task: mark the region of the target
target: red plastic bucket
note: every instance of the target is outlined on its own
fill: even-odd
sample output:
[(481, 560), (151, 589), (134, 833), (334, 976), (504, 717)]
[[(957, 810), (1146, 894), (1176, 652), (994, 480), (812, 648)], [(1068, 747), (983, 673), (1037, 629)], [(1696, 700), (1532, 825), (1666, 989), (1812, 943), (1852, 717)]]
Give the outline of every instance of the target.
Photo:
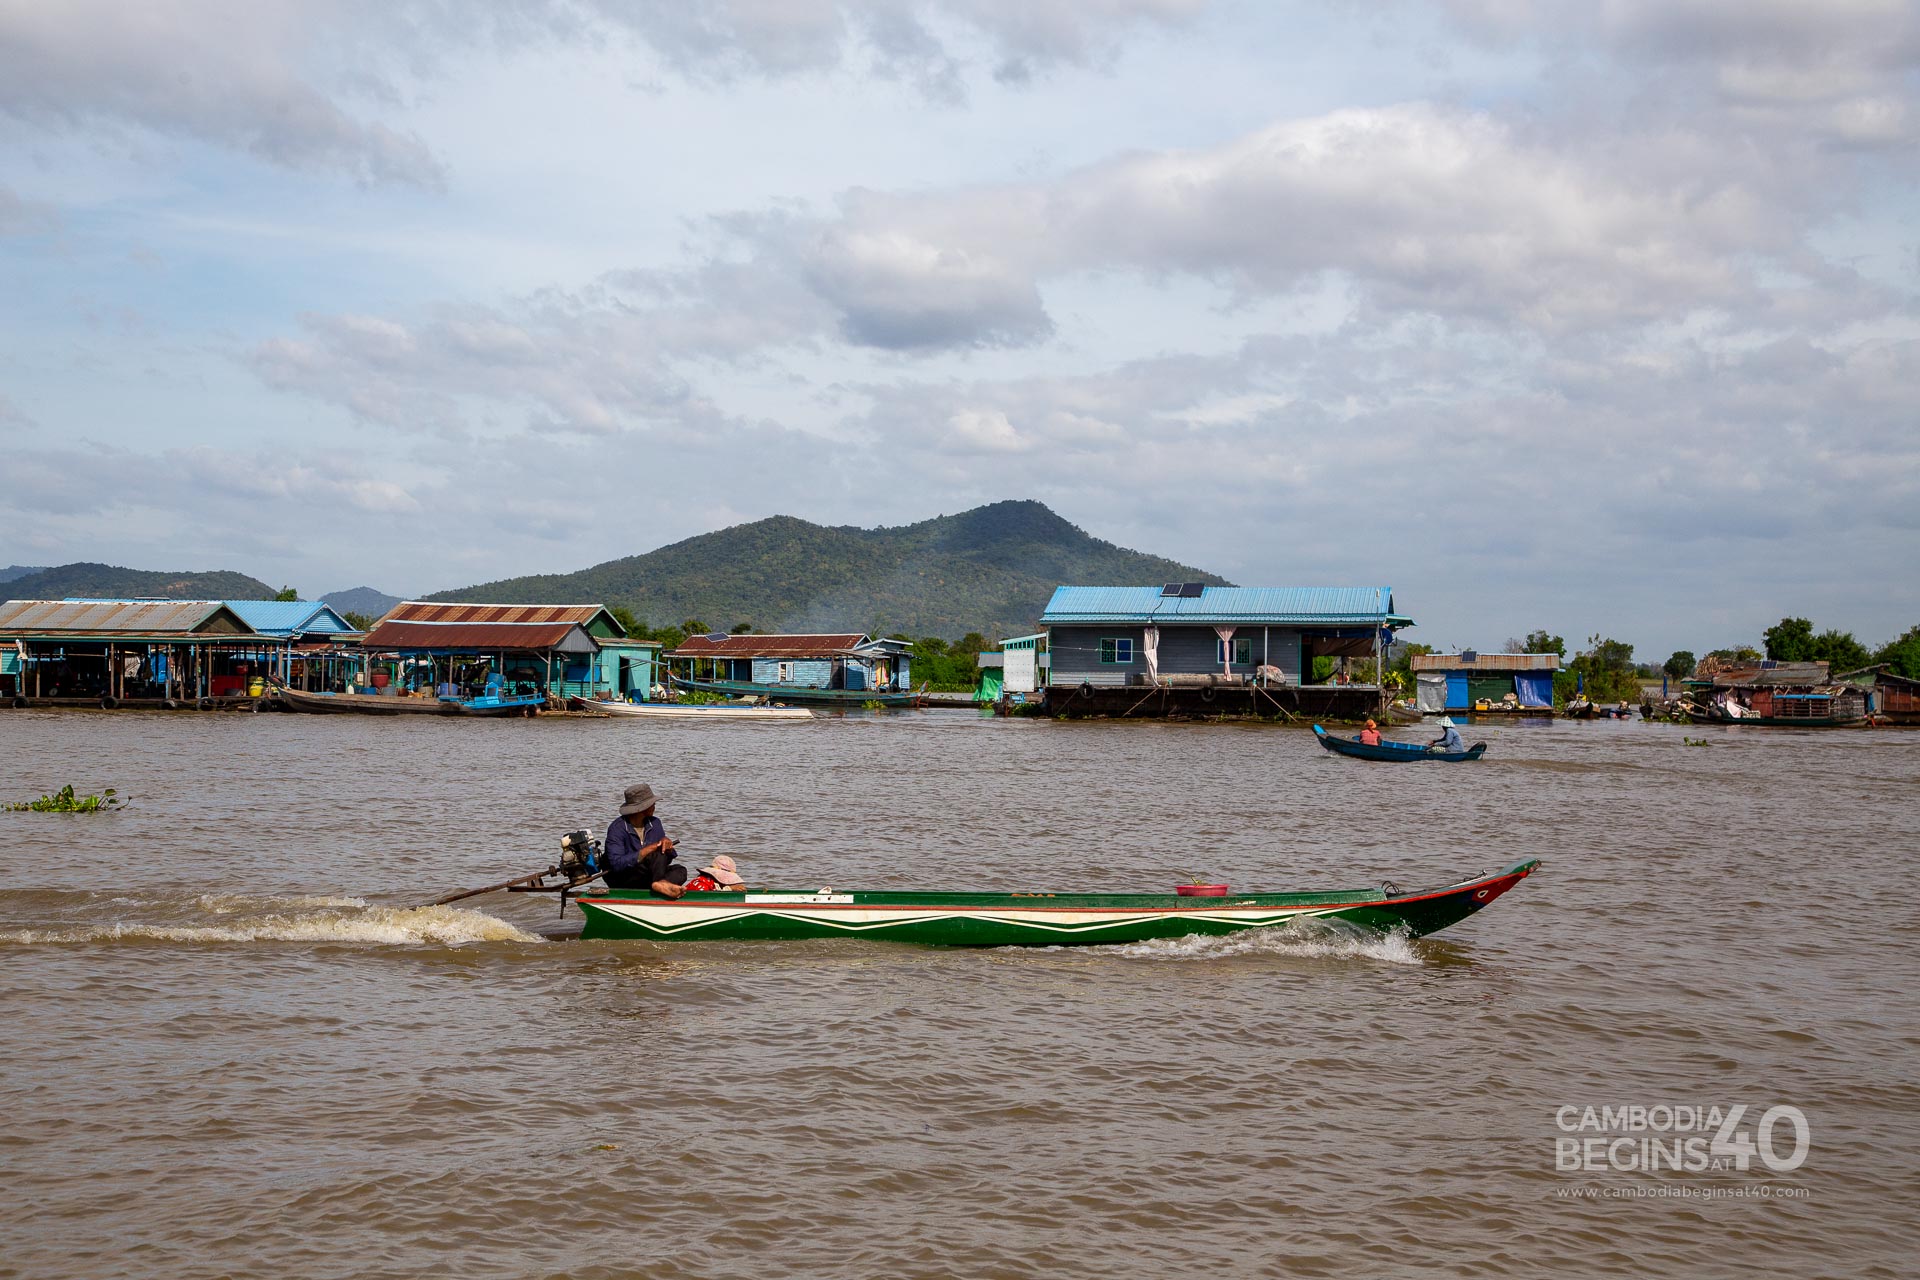
[(1176, 886), (1176, 894), (1185, 897), (1225, 897), (1229, 891), (1229, 886), (1225, 884), (1181, 884)]

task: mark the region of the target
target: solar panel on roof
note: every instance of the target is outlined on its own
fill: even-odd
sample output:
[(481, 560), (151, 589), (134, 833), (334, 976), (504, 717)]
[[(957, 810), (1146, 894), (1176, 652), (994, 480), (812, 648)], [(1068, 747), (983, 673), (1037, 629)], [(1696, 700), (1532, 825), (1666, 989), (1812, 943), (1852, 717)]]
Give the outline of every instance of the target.
[(1164, 585), (1160, 593), (1163, 598), (1178, 598), (1182, 596), (1184, 589), (1184, 583), (1169, 583)]
[(1204, 589), (1205, 583), (1194, 582), (1181, 584), (1179, 594), (1182, 599), (1196, 599), (1202, 596)]

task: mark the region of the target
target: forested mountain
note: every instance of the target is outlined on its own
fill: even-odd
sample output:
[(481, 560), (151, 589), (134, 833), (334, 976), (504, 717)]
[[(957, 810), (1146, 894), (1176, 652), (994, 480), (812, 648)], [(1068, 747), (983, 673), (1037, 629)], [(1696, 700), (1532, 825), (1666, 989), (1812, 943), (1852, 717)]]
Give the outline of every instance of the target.
[(260, 580), (234, 571), (149, 571), (82, 562), (39, 570), (0, 584), (0, 599), (61, 599), (69, 597), (155, 597), (169, 599), (270, 599), (277, 591)]
[(33, 566), (11, 565), (0, 569), (0, 583), (5, 583), (13, 581), (19, 578), (45, 571), (45, 566)]
[(320, 597), (321, 601), (343, 613), (350, 612), (376, 620), (401, 601), (400, 597), (393, 596), (366, 586), (339, 591), (330, 592)]
[(955, 639), (971, 631), (1004, 637), (1030, 631), (1056, 585), (1146, 585), (1178, 580), (1225, 584), (1223, 579), (1200, 570), (1095, 539), (1036, 501), (1009, 501), (895, 528), (826, 527), (783, 515), (737, 526), (569, 574), (508, 579), (426, 597), (434, 600), (515, 603), (596, 602), (629, 607), (642, 622), (659, 628), (694, 618), (723, 631), (741, 623), (771, 632), (861, 630)]

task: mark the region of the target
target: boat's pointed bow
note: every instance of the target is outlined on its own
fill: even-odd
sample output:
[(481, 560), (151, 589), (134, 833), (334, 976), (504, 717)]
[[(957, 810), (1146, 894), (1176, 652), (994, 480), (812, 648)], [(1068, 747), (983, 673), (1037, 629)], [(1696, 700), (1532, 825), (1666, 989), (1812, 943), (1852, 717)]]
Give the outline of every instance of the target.
[(1505, 871), (1486, 878), (1477, 884), (1468, 886), (1472, 895), (1472, 910), (1478, 910), (1504, 894), (1540, 867), (1540, 860), (1532, 859), (1514, 865)]
[(1402, 929), (1417, 937), (1430, 934), (1472, 915), (1503, 895), (1540, 866), (1540, 860), (1534, 859), (1514, 864), (1504, 871), (1478, 876), (1440, 889), (1388, 895), (1376, 906), (1344, 914), (1349, 918), (1383, 930)]

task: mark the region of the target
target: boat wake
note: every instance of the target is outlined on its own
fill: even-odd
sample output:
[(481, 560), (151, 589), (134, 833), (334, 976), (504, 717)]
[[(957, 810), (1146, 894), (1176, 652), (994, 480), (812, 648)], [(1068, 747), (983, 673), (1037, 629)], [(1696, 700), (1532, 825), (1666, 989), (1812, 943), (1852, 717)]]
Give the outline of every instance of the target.
[(69, 945), (155, 942), (189, 944), (277, 942), (444, 946), (486, 942), (542, 943), (543, 939), (485, 913), (444, 906), (407, 909), (371, 906), (361, 899), (329, 897), (269, 898), (206, 894), (195, 900), (195, 918), (210, 915), (223, 918), (219, 924), (201, 924), (189, 919), (174, 921), (115, 921), (109, 924), (0, 931), (0, 946)]
[(1411, 936), (1401, 930), (1386, 934), (1324, 926), (1256, 928), (1228, 936), (1197, 935), (1179, 938), (1150, 940), (1100, 949), (1105, 953), (1139, 959), (1184, 961), (1256, 956), (1275, 956), (1316, 959), (1363, 960), (1400, 965), (1420, 966), (1424, 962)]

